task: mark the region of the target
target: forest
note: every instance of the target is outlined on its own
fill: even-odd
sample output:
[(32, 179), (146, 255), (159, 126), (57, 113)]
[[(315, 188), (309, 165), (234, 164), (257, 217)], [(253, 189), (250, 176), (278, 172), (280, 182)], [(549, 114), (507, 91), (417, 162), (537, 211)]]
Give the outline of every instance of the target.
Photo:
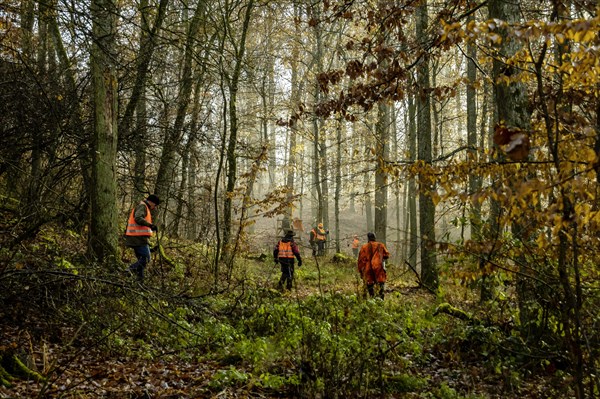
[[(591, 0), (90, 0), (3, 0), (0, 4), (0, 398), (415, 398), (448, 399), (529, 398), (600, 398), (600, 98), (600, 4)], [(370, 236), (390, 253), (379, 269), (374, 296), (369, 275), (360, 271), (364, 248), (371, 248), (368, 264), (376, 268)], [(312, 234), (325, 240), (316, 251)]]

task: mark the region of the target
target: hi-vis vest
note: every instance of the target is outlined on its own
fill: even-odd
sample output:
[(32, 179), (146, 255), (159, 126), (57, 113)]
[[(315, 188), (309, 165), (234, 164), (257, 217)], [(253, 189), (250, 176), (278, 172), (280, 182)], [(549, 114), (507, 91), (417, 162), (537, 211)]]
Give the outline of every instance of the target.
[(354, 237), (352, 244), (352, 248), (354, 249), (358, 249), (359, 247), (359, 239), (355, 238)]
[[(140, 225), (135, 222), (135, 215), (134, 217), (135, 210), (135, 206), (131, 212), (129, 218), (127, 228), (125, 234), (127, 236), (152, 236), (152, 231), (150, 227)], [(152, 224), (152, 216), (150, 210), (145, 202), (141, 202), (146, 208), (146, 215), (145, 220), (150, 224)]]
[(325, 241), (326, 239), (326, 232), (324, 229), (318, 228), (314, 230), (315, 232), (315, 236), (318, 241)]
[(278, 256), (280, 258), (294, 258), (294, 255), (292, 250), (291, 241), (287, 242), (280, 241), (279, 243)]

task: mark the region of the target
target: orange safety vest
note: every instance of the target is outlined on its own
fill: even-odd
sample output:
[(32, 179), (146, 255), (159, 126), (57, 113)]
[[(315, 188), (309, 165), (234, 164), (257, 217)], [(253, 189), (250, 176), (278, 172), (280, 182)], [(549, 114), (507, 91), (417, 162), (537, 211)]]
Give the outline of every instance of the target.
[(291, 241), (290, 242), (286, 242), (280, 241), (279, 244), (278, 257), (281, 258), (294, 258), (294, 254), (292, 250)]
[[(134, 214), (135, 212), (135, 206), (131, 212), (129, 217), (128, 222), (127, 228), (125, 234), (127, 236), (152, 236), (152, 232), (151, 228), (147, 226), (143, 226), (136, 223)], [(145, 219), (149, 224), (152, 224), (152, 215), (147, 204), (143, 201), (140, 203), (145, 205), (147, 211)]]
[(317, 229), (313, 229), (314, 234), (317, 241), (326, 241), (326, 232), (324, 229), (316, 228)]
[(358, 249), (359, 247), (359, 240), (358, 238), (354, 238), (352, 244), (352, 248), (354, 249)]

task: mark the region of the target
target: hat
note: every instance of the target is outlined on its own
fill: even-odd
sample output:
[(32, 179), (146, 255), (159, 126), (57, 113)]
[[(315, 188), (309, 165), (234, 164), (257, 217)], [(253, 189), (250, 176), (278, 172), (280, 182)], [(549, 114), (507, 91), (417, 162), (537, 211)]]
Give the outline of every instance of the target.
[(371, 232), (370, 231), (367, 235), (369, 241), (375, 241), (376, 239), (375, 234)]
[(285, 233), (285, 237), (291, 237), (295, 236), (295, 234), (293, 230), (287, 230)]
[(160, 204), (160, 200), (157, 195), (153, 194), (152, 194), (148, 196), (146, 200), (149, 201), (153, 202), (155, 205), (159, 205)]

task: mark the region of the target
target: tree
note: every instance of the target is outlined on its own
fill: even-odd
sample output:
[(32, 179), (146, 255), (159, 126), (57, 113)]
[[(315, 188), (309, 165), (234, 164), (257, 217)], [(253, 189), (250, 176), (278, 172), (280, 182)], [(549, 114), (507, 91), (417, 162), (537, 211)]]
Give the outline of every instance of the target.
[[(435, 250), (435, 206), (432, 199), (433, 182), (425, 170), (420, 173), (419, 180), (420, 191), (419, 196), (419, 213), (421, 268), (422, 281), (430, 290), (437, 290), (439, 284)], [(418, 159), (426, 166), (431, 165), (432, 160), (431, 131), (429, 72), (428, 54), (423, 53), (417, 68), (417, 86), (419, 91), (416, 97), (417, 111), (417, 125)], [(428, 14), (427, 0), (417, 8), (416, 38), (427, 38)]]
[(91, 204), (91, 219), (89, 237), (89, 247), (92, 255), (101, 261), (116, 260), (118, 251), (117, 236), (116, 187), (117, 123), (117, 105), (118, 101), (116, 67), (114, 63), (116, 57), (115, 50), (117, 19), (118, 11), (115, 3), (110, 0), (94, 0), (91, 4), (91, 14), (93, 21), (93, 43), (90, 56), (91, 61), (94, 101), (94, 137), (92, 149), (93, 158)]
[(163, 208), (167, 207), (171, 187), (175, 174), (175, 165), (178, 146), (181, 140), (183, 133), (184, 123), (186, 118), (192, 92), (193, 86), (192, 78), (193, 74), (193, 62), (195, 58), (195, 52), (197, 41), (197, 36), (200, 29), (205, 4), (202, 0), (197, 5), (192, 18), (187, 27), (183, 59), (183, 64), (179, 86), (179, 92), (175, 120), (172, 128), (168, 128), (164, 138), (158, 171), (154, 191), (164, 202)]
[(154, 22), (151, 26), (151, 7), (148, 0), (142, 0), (139, 5), (140, 16), (139, 43), (139, 48), (136, 60), (137, 64), (134, 84), (129, 100), (125, 106), (125, 110), (119, 123), (119, 138), (121, 143), (130, 137), (130, 127), (133, 123), (133, 115), (135, 110), (137, 128), (132, 136), (135, 155), (134, 173), (133, 180), (136, 194), (142, 194), (149, 191), (146, 187), (146, 150), (148, 138), (147, 117), (146, 85), (150, 71), (149, 66), (157, 46), (157, 38), (162, 28), (168, 5), (168, 0), (160, 0)]
[[(297, 40), (293, 40), (292, 45), (290, 63), (291, 80), (290, 109), (292, 113), (288, 121), (289, 131), (289, 141), (287, 171), (286, 179), (287, 197), (287, 202), (291, 204), (294, 193), (297, 188), (295, 184), (297, 163), (298, 163), (297, 148), (298, 125), (300, 116), (300, 100), (303, 88), (300, 78), (300, 61), (299, 63), (300, 51)], [(295, 0), (293, 6), (294, 31), (298, 38), (300, 35), (300, 22), (301, 8)], [(292, 213), (292, 206), (290, 206), (287, 214), (291, 221)]]
[[(409, 264), (416, 268), (417, 264), (419, 243), (418, 237), (417, 202), (416, 203), (417, 193), (416, 180), (411, 174), (408, 179), (407, 194), (408, 228), (409, 239), (408, 248), (408, 260)], [(408, 160), (412, 162), (416, 161), (417, 155), (416, 109), (416, 102), (412, 93), (407, 94), (408, 122), (408, 132), (407, 136), (408, 156)], [(413, 80), (409, 77), (409, 82)]]
[(229, 136), (226, 154), (227, 164), (227, 178), (223, 211), (223, 256), (230, 255), (228, 247), (231, 243), (232, 216), (233, 210), (233, 200), (237, 170), (237, 157), (236, 152), (238, 136), (237, 109), (237, 96), (240, 77), (246, 49), (246, 39), (254, 4), (254, 0), (249, 0), (244, 8), (244, 17), (238, 41), (231, 35), (235, 32), (230, 25), (232, 21), (228, 17), (224, 21), (224, 26), (229, 39), (232, 43), (234, 60), (233, 69), (230, 73), (226, 70), (224, 70), (229, 96), (228, 108), (229, 118)]
[(386, 243), (387, 236), (388, 198), (388, 184), (387, 161), (389, 157), (390, 116), (390, 105), (382, 102), (378, 104), (377, 113), (375, 154), (376, 158), (375, 183), (375, 196), (374, 227), (376, 236), (379, 241)]
[(327, 149), (324, 125), (322, 118), (317, 111), (317, 107), (321, 100), (321, 86), (318, 77), (323, 72), (323, 36), (320, 4), (314, 3), (309, 6), (308, 11), (308, 15), (310, 19), (309, 24), (313, 28), (312, 32), (314, 36), (315, 44), (312, 64), (314, 69), (313, 101), (315, 111), (312, 117), (313, 162), (312, 171), (312, 182), (315, 195), (313, 210), (313, 217), (317, 223), (321, 222), (328, 228), (328, 204), (327, 161)]

